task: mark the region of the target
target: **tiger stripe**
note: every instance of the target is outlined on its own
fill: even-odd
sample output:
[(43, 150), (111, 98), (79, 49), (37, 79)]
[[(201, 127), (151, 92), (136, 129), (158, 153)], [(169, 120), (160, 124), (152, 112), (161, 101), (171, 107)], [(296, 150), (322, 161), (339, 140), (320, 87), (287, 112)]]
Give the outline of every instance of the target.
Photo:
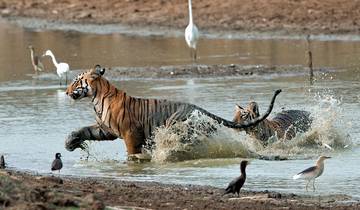
[(167, 126), (173, 123), (185, 120), (196, 110), (222, 124), (226, 127), (240, 129), (254, 126), (266, 118), (271, 112), (276, 97), (282, 90), (277, 90), (272, 98), (270, 106), (265, 114), (254, 119), (243, 123), (236, 123), (217, 116), (193, 104), (170, 101), (163, 99), (148, 99), (133, 97), (127, 94), (125, 91), (118, 89), (102, 76), (106, 70), (97, 65), (95, 68), (81, 74), (67, 88), (66, 93), (75, 100), (78, 100), (85, 97), (90, 97), (96, 114), (97, 124), (92, 126), (84, 127), (71, 133), (66, 141), (66, 148), (71, 151), (79, 147), (86, 140), (114, 140), (116, 137), (124, 139), (127, 149), (128, 154), (140, 153), (142, 145), (150, 138), (156, 128), (163, 125)]
[[(270, 138), (276, 135), (277, 139), (284, 139), (289, 140), (295, 137), (297, 133), (302, 133), (307, 131), (311, 127), (312, 119), (309, 112), (301, 110), (285, 110), (275, 115), (275, 117), (271, 119), (266, 119), (255, 126), (243, 129), (247, 132), (246, 133), (255, 138), (261, 141), (265, 144), (267, 144), (269, 139)], [(259, 116), (259, 110), (257, 102), (250, 102), (246, 108), (242, 108), (241, 106), (237, 105), (233, 121), (239, 123), (250, 121)]]

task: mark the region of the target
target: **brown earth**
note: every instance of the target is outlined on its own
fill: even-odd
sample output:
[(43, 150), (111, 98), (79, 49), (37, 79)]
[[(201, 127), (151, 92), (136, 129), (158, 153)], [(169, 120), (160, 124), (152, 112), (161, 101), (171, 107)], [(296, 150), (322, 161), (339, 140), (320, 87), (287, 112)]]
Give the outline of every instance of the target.
[[(308, 33), (315, 34), (360, 34), (360, 1), (352, 0), (270, 0), (228, 0), (224, 1), (218, 0), (193, 0), (193, 7), (194, 19), (200, 30), (228, 31), (261, 32), (279, 32), (287, 34), (304, 34)], [(36, 17), (51, 20), (64, 20), (68, 22), (95, 23), (119, 23), (132, 26), (162, 26), (173, 28), (184, 29), (188, 21), (187, 0), (24, 0), (20, 1), (8, 0), (0, 0), (0, 15), (15, 17), (15, 16)]]
[(205, 186), (186, 185), (186, 186), (175, 185), (144, 182), (134, 182), (120, 181), (105, 179), (44, 176), (21, 172), (2, 170), (0, 173), (0, 208), (13, 209), (19, 210), (24, 209), (28, 210), (35, 209), (102, 209), (112, 207), (117, 207), (117, 209), (228, 209), (302, 209), (306, 210), (317, 209), (360, 209), (360, 202), (350, 202), (349, 196), (337, 195), (316, 197), (304, 196), (300, 196), (293, 194), (284, 194), (272, 192), (258, 192), (242, 191), (240, 198), (232, 195), (222, 196), (223, 189)]

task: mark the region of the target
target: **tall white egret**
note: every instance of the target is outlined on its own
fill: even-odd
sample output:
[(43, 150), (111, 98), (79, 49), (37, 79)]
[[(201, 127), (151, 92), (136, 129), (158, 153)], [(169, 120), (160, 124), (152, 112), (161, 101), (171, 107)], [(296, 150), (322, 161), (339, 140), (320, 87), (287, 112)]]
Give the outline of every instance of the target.
[(65, 74), (66, 85), (67, 83), (67, 73), (68, 73), (70, 69), (68, 64), (66, 63), (57, 63), (57, 62), (53, 53), (49, 50), (47, 50), (43, 56), (50, 56), (52, 59), (52, 61), (54, 65), (56, 68), (57, 73), (60, 79), (59, 81), (61, 86), (61, 80), (64, 74)]
[(32, 65), (33, 67), (35, 72), (41, 71), (45, 70), (44, 66), (40, 60), (39, 56), (36, 55), (34, 51), (34, 47), (31, 45), (29, 45), (28, 48), (30, 49), (30, 53)]
[(185, 38), (186, 42), (189, 47), (191, 51), (191, 56), (193, 59), (195, 61), (197, 57), (196, 47), (198, 39), (199, 39), (199, 33), (197, 28), (193, 21), (192, 10), (192, 1), (190, 0), (188, 0), (189, 14), (189, 23), (185, 30)]

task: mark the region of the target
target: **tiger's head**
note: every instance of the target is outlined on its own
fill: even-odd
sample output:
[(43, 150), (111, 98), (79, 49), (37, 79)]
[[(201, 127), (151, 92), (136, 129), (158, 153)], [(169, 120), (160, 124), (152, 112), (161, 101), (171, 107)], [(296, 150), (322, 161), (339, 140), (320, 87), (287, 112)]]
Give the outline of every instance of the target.
[(97, 64), (94, 68), (80, 74), (76, 77), (72, 83), (73, 84), (70, 84), (66, 90), (66, 94), (68, 95), (75, 100), (78, 100), (85, 97), (90, 97), (94, 95), (96, 91), (97, 82), (102, 76), (105, 72), (105, 68), (101, 68), (101, 66)]
[(233, 121), (239, 123), (243, 123), (254, 119), (260, 116), (258, 105), (256, 102), (251, 102), (247, 105), (248, 106), (244, 108), (239, 105), (236, 105), (235, 108), (235, 115)]

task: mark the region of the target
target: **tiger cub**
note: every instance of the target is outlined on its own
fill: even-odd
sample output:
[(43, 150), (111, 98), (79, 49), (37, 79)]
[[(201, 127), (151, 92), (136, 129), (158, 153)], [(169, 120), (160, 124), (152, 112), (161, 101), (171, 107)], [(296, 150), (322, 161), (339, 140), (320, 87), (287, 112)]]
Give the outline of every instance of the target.
[[(295, 137), (297, 133), (302, 133), (307, 131), (311, 127), (312, 119), (309, 112), (301, 110), (284, 110), (277, 114), (271, 119), (266, 119), (255, 126), (247, 128), (241, 129), (246, 131), (246, 133), (257, 139), (261, 141), (265, 144), (268, 144), (268, 140), (272, 137), (276, 135), (277, 139), (282, 139), (289, 140)], [(257, 102), (251, 102), (244, 108), (238, 105), (236, 105), (235, 115), (233, 121), (237, 123), (243, 123), (251, 120), (259, 116), (259, 108)]]

